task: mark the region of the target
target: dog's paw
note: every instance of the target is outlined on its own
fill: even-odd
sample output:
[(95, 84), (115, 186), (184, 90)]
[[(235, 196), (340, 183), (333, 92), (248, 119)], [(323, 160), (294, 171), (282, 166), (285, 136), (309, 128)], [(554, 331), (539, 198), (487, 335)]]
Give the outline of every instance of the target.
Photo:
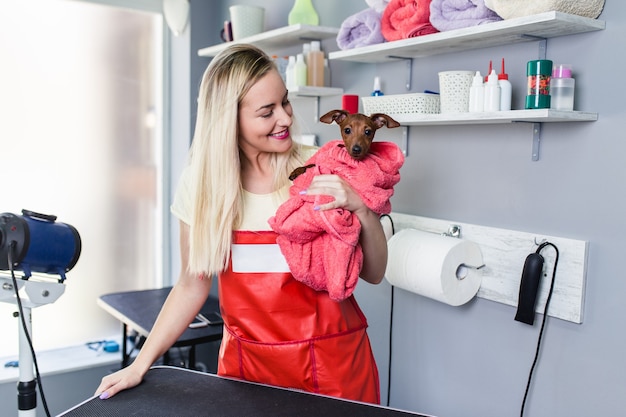
[(310, 164), (305, 166), (299, 167), (293, 170), (289, 176), (289, 180), (293, 181), (294, 180), (299, 176), (305, 173), (308, 168), (311, 168), (315, 166), (315, 164)]

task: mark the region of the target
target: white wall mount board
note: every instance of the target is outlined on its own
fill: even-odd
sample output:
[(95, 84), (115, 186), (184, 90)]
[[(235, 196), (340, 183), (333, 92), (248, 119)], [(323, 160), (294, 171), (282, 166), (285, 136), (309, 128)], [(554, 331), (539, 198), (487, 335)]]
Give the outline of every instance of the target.
[[(517, 231), (423, 217), (394, 212), (390, 214), (396, 232), (403, 229), (410, 228), (441, 234), (447, 232), (451, 225), (461, 226), (460, 238), (473, 241), (480, 246), (484, 262), (482, 283), (477, 295), (478, 297), (517, 307), (521, 275), (525, 259), (530, 253), (535, 252), (539, 244), (545, 241), (553, 243), (560, 250), (554, 289), (548, 312), (550, 316), (580, 324), (583, 319), (583, 314), (588, 242), (584, 241), (541, 234)], [(556, 252), (549, 246), (540, 252), (545, 259), (544, 268), (536, 306), (536, 312), (543, 313), (552, 277)]]

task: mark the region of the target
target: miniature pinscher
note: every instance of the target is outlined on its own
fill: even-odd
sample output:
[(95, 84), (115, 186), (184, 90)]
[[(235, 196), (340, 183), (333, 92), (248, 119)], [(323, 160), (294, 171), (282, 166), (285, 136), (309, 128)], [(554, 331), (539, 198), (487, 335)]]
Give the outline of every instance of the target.
[[(350, 113), (344, 110), (333, 110), (320, 117), (320, 121), (324, 123), (331, 124), (334, 120), (340, 127), (341, 135), (347, 152), (354, 160), (362, 160), (368, 153), (376, 130), (384, 126), (391, 128), (400, 127), (399, 123), (388, 115), (381, 113), (375, 113), (369, 116), (359, 113)], [(296, 169), (290, 174), (289, 179), (293, 181), (298, 176), (305, 172), (309, 168), (315, 165), (308, 165)]]

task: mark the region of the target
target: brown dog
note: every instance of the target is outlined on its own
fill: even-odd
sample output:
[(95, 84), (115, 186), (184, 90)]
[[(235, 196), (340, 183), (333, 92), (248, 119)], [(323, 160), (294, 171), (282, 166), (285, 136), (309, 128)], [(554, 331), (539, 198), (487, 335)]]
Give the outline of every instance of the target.
[(388, 115), (381, 113), (375, 113), (369, 116), (359, 113), (352, 114), (344, 110), (332, 110), (321, 117), (319, 121), (330, 124), (334, 121), (340, 126), (341, 135), (347, 151), (351, 157), (357, 160), (363, 159), (367, 154), (375, 135), (375, 131), (384, 126), (391, 128), (400, 127), (399, 123)]
[[(375, 134), (376, 130), (384, 126), (391, 128), (400, 127), (399, 123), (388, 115), (381, 113), (375, 113), (369, 116), (359, 113), (352, 114), (344, 110), (333, 110), (320, 117), (320, 121), (329, 124), (336, 122), (340, 127), (341, 134), (346, 150), (350, 156), (356, 160), (362, 160), (368, 153)], [(314, 163), (306, 166), (297, 168), (290, 174), (289, 179), (293, 181), (298, 176), (302, 174), (309, 168), (313, 167)]]

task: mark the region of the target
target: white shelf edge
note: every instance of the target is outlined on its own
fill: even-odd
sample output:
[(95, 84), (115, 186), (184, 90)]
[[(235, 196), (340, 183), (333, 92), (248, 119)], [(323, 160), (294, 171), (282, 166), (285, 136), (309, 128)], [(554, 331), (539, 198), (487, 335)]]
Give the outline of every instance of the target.
[(320, 97), (340, 95), (344, 93), (342, 88), (326, 87), (317, 87), (305, 86), (301, 86), (295, 89), (289, 90), (289, 96), (302, 97)]
[(471, 113), (445, 114), (388, 114), (403, 126), (445, 125), (464, 124), (499, 124), (523, 122), (532, 123), (555, 122), (583, 122), (596, 121), (599, 114), (579, 111), (560, 111), (548, 109), (536, 109), (534, 110), (518, 110), (495, 112)]
[(313, 39), (320, 40), (331, 38), (338, 34), (339, 29), (327, 27), (297, 24), (271, 30), (235, 41), (218, 44), (198, 50), (198, 55), (202, 57), (213, 57), (227, 47), (231, 45), (243, 43), (254, 44), (261, 48), (278, 48), (288, 46), (293, 46), (298, 40), (309, 40)]
[(604, 21), (553, 11), (530, 16), (493, 22), (487, 24), (431, 34), (395, 41), (346, 50), (329, 52), (329, 60), (342, 60), (365, 63), (386, 62), (396, 61), (400, 57), (407, 58), (422, 57), (524, 42), (534, 41), (538, 38), (549, 38), (601, 30), (605, 29), (606, 25)]

